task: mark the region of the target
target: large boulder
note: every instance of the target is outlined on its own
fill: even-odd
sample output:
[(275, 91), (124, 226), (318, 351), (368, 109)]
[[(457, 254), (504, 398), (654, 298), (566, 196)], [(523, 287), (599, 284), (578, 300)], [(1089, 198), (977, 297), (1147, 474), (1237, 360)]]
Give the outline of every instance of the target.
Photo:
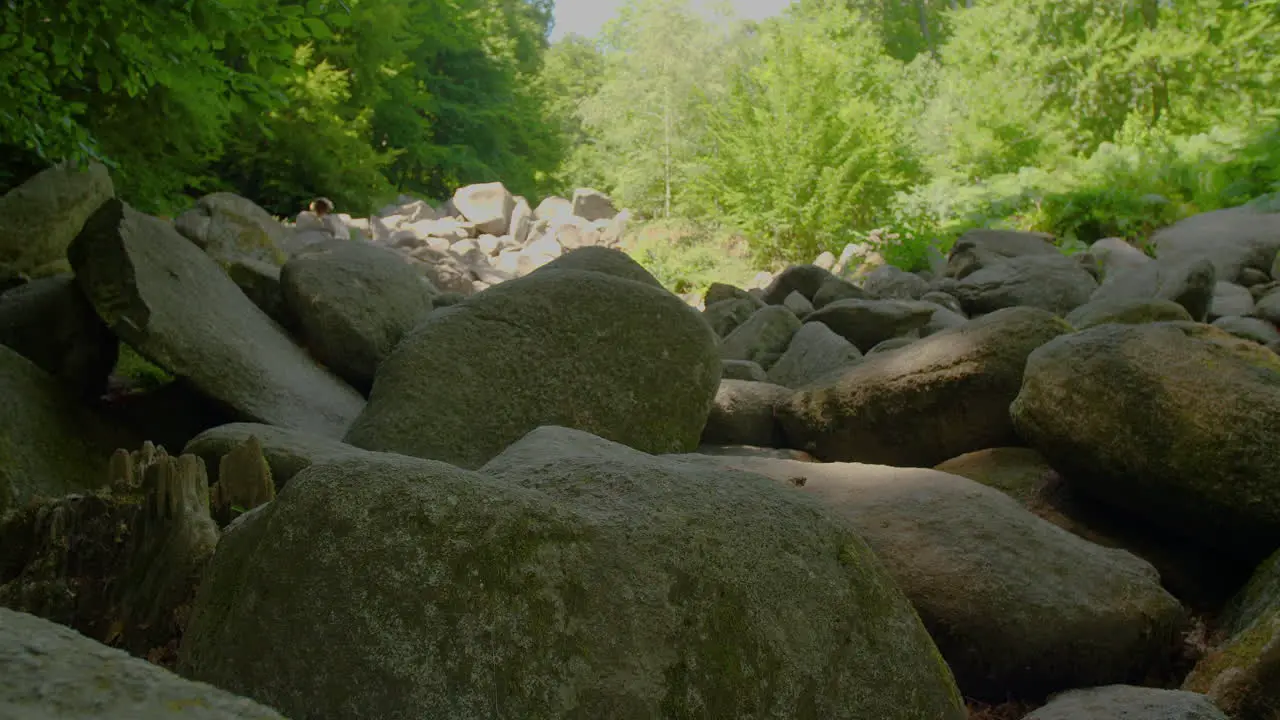
[(784, 353), (768, 370), (769, 382), (791, 388), (797, 388), (816, 380), (838, 369), (856, 364), (862, 357), (862, 353), (850, 342), (833, 331), (823, 322), (805, 323), (793, 336)]
[(131, 444), (129, 439), (101, 418), (82, 407), (75, 396), (67, 391), (60, 382), (27, 359), (6, 347), (0, 345), (0, 397), (4, 397), (4, 412), (0, 414), (0, 517), (10, 509), (37, 497), (56, 498), (67, 494), (92, 490), (105, 484), (107, 462), (115, 448)]
[(466, 220), (473, 223), (477, 232), (498, 235), (503, 235), (509, 230), (516, 205), (515, 197), (499, 182), (465, 186), (458, 189), (452, 199), (453, 204)]
[(593, 222), (603, 220), (611, 220), (617, 216), (618, 212), (609, 196), (599, 191), (588, 188), (579, 188), (574, 191), (572, 201), (572, 215)]
[(557, 196), (550, 196), (543, 199), (539, 204), (534, 211), (534, 215), (537, 220), (549, 220), (562, 217), (572, 217), (573, 213), (573, 206), (571, 201), (565, 198)]
[(0, 343), (15, 350), (60, 380), (72, 392), (91, 398), (100, 396), (106, 388), (107, 378), (116, 364), (119, 342), (102, 321), (69, 274), (36, 280), (0, 294)]
[(313, 355), (354, 387), (365, 390), (371, 387), (376, 369), (405, 334), (432, 310), (432, 298), (438, 291), (396, 252), (360, 241), (334, 240), (295, 256), (281, 270), (281, 286), (290, 314), (297, 318), (302, 340)]
[(1143, 266), (1153, 262), (1152, 258), (1145, 253), (1122, 238), (1104, 238), (1093, 243), (1089, 248), (1089, 254), (1094, 257), (1098, 264), (1103, 279), (1122, 271)]
[(779, 305), (771, 305), (759, 309), (724, 338), (719, 347), (720, 356), (725, 359), (748, 360), (756, 362), (767, 370), (787, 348), (793, 336), (801, 328), (801, 322), (790, 309)]
[(931, 303), (907, 300), (871, 300), (848, 299), (831, 302), (806, 317), (808, 323), (821, 322), (865, 353), (884, 340), (902, 336), (919, 330), (929, 322), (939, 307)]
[(1064, 315), (1089, 301), (1092, 294), (1098, 287), (1096, 280), (1076, 261), (1058, 254), (1048, 255), (1041, 254), (1021, 256), (991, 263), (968, 275), (955, 286), (955, 294), (967, 313), (982, 314), (1009, 307), (1020, 306), (1037, 307), (1060, 315)]
[(578, 428), (648, 452), (673, 452), (695, 448), (719, 383), (721, 368), (713, 334), (697, 312), (665, 290), (598, 272), (552, 269), (499, 285), (454, 306), (435, 311), (404, 339), (378, 371), (367, 408), (352, 427), (345, 440), (360, 447), (440, 460), (476, 468), (531, 430), (548, 423)]
[(106, 166), (91, 162), (85, 169), (62, 165), (48, 168), (0, 197), (0, 216), (5, 220), (0, 226), (0, 263), (13, 271), (26, 274), (47, 274), (40, 269), (65, 267), (66, 250), (91, 215), (115, 194)]
[(219, 192), (200, 197), (194, 208), (185, 212), (175, 220), (174, 227), (184, 236), (223, 265), (237, 258), (248, 258), (281, 266), (291, 253), (302, 249), (308, 243), (291, 229), (284, 226), (265, 210), (246, 198), (231, 193)]
[(518, 196), (515, 200), (515, 204), (512, 213), (510, 226), (507, 233), (515, 246), (522, 246), (527, 240), (534, 221), (534, 213), (526, 199)]
[(1213, 263), (1218, 281), (1236, 282), (1246, 267), (1269, 271), (1280, 248), (1280, 213), (1271, 213), (1252, 206), (1242, 206), (1195, 215), (1156, 232), (1150, 241), (1161, 263), (1179, 264), (1203, 259)]
[(190, 681), (153, 664), (97, 642), (73, 630), (26, 613), (0, 608), (0, 717), (22, 720), (93, 718), (108, 720), (159, 720), (178, 717), (193, 720), (285, 720), (274, 710), (201, 682)]
[(104, 205), (88, 222), (68, 251), (82, 289), (105, 321), (119, 337), (156, 364), (189, 381), (202, 392), (226, 405), (245, 419), (299, 429), (333, 437), (340, 436), (364, 405), (360, 395), (316, 363), (236, 287), (215, 262), (193, 244), (182, 240), (169, 225), (114, 200)]
[(1258, 557), (1280, 545), (1280, 435), (1280, 356), (1209, 326), (1192, 323), (1157, 323), (1142, 325), (1103, 325), (1053, 340), (1030, 355), (1024, 385), (1010, 409), (1018, 433), (1085, 492), (1159, 526), (1209, 546)]
[(860, 287), (841, 278), (831, 277), (823, 281), (816, 292), (810, 299), (816, 310), (836, 301), (848, 299), (870, 299), (869, 294)]
[(222, 539), (197, 599), (181, 653), (183, 673), (271, 704), (293, 717), (404, 720), (411, 718), (540, 718), (763, 717), (847, 720), (961, 720), (966, 716), (947, 669), (910, 607), (864, 543), (847, 526), (804, 498), (753, 474), (700, 468), (648, 455), (565, 428), (545, 427), (526, 436), (477, 472), (410, 458), (382, 454), (315, 466), (299, 474), (274, 502), (247, 516)]
[(1280, 329), (1273, 323), (1259, 318), (1251, 317), (1228, 316), (1219, 318), (1213, 321), (1212, 325), (1237, 337), (1252, 341), (1271, 348), (1280, 347)]
[(1185, 307), (1193, 320), (1202, 321), (1206, 318), (1213, 297), (1217, 276), (1214, 264), (1207, 259), (1202, 259), (1178, 262), (1161, 260), (1118, 272), (1109, 276), (1091, 297), (1091, 301), (1114, 301), (1124, 299), (1156, 299), (1173, 301)]
[(882, 560), (919, 613), (966, 696), (993, 702), (1013, 698), (1034, 700), (1054, 691), (1112, 682), (1137, 681), (1166, 666), (1186, 617), (1179, 603), (1161, 588), (1155, 569), (1127, 552), (1099, 547), (1038, 518), (1001, 493), (968, 480), (932, 470), (867, 465), (728, 457), (696, 460), (763, 474), (814, 498), (847, 520)]
[(1184, 603), (1199, 610), (1220, 607), (1250, 574), (1252, 567), (1172, 535), (1124, 513), (1119, 513), (1080, 491), (1054, 469), (1047, 459), (1034, 449), (1022, 447), (1002, 447), (974, 451), (943, 462), (933, 469), (967, 478), (1002, 492), (1039, 517), (1097, 545), (1126, 550), (1152, 564), (1160, 574), (1161, 584)]
[(1052, 242), (1052, 236), (1041, 233), (1002, 230), (976, 229), (965, 232), (954, 244), (948, 257), (945, 273), (947, 277), (962, 279), (983, 268), (1013, 258), (1036, 255), (1061, 255)]
[(1057, 695), (1046, 705), (1026, 716), (1022, 720), (1229, 720), (1205, 695), (1191, 692), (1127, 685), (1111, 685), (1102, 687), (1075, 690)]
[(781, 305), (790, 294), (797, 291), (812, 301), (820, 288), (829, 280), (835, 279), (831, 272), (816, 265), (799, 265), (786, 268), (773, 279), (765, 290), (763, 299), (767, 305)]
[(1070, 329), (1065, 322), (1044, 310), (1020, 307), (998, 311), (915, 342), (909, 352), (882, 354), (868, 358), (821, 385), (810, 385), (778, 408), (778, 414), (790, 444), (827, 461), (854, 461), (926, 468), (967, 451), (1017, 443), (1007, 408), (1020, 389), (1027, 356), (1041, 345)]
[(555, 270), (578, 270), (600, 272), (620, 278), (638, 282), (662, 289), (661, 283), (641, 265), (624, 252), (616, 249), (593, 246), (589, 246), (568, 251), (540, 268), (536, 272)]

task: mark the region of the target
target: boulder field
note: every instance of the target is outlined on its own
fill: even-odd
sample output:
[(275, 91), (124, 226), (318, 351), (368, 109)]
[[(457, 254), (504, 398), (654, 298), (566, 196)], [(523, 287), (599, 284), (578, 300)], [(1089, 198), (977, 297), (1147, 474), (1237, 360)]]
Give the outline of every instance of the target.
[(533, 204), (495, 183), (461, 188), (442, 205), (406, 197), (367, 219), (344, 218), (350, 239), (278, 222), (247, 199), (219, 192), (170, 223), (117, 200), (104, 168), (48, 170), (1, 199), (16, 232), (0, 237), (0, 367), (0, 716), (396, 719), (405, 718), (796, 718), (864, 720), (961, 720), (995, 704), (1025, 720), (1155, 718), (1274, 720), (1280, 705), (1280, 216), (1247, 206), (1194, 217), (1155, 233), (1144, 251), (1114, 237), (1067, 258), (1046, 234), (970, 231), (926, 273), (874, 265), (852, 250), (781, 270), (756, 289), (713, 284), (702, 298), (678, 298), (619, 248), (629, 215), (593, 189)]

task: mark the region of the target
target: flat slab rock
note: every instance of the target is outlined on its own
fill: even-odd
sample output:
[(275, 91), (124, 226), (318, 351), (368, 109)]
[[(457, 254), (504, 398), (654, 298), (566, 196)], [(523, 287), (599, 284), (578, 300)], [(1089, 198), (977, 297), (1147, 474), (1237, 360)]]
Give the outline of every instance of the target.
[(1024, 720), (1228, 720), (1228, 716), (1221, 712), (1203, 695), (1191, 692), (1119, 685), (1066, 692), (1056, 697), (1045, 706), (1025, 717)]
[(180, 717), (186, 720), (283, 720), (283, 716), (269, 708), (201, 682), (190, 681), (150, 663), (101, 644), (63, 626), (27, 614), (0, 608), (0, 717), (12, 720), (155, 720)]
[(114, 332), (145, 356), (176, 375), (186, 378), (200, 391), (226, 405), (245, 419), (312, 432), (329, 437), (340, 437), (365, 405), (361, 396), (306, 354), (236, 286), (211, 257), (183, 238), (166, 222), (137, 212), (116, 199), (105, 204), (87, 223), (68, 251), (78, 281), (97, 310)]

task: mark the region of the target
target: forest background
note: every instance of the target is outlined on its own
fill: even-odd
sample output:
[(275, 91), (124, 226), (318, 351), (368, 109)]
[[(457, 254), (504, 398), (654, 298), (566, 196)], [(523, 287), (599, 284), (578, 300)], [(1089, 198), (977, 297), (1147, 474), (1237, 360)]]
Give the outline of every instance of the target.
[(595, 38), (571, 35), (551, 44), (552, 0), (192, 0), (153, 4), (120, 0), (7, 0), (0, 37), (0, 192), (52, 162), (98, 160), (110, 165), (119, 195), (143, 211), (174, 215), (207, 191), (229, 190), (247, 196), (280, 216), (290, 216), (319, 194), (356, 217), (373, 212), (403, 192), (441, 201), (460, 185), (498, 180), (532, 200), (586, 186), (606, 191), (640, 217), (629, 246), (674, 290), (841, 250), (848, 242), (870, 242), (893, 264), (915, 270), (969, 227), (1003, 227), (1050, 232), (1068, 253), (1109, 235), (1141, 242), (1152, 230), (1195, 213), (1252, 202), (1269, 204), (1280, 185), (1280, 0), (797, 0), (783, 15), (762, 22), (734, 21), (727, 6), (708, 15), (685, 0), (629, 0)]

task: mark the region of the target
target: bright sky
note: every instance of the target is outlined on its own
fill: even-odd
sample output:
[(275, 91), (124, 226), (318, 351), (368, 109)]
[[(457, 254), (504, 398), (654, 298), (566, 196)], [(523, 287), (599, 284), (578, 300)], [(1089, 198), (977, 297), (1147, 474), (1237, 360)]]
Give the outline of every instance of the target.
[[(594, 36), (607, 21), (616, 15), (618, 9), (624, 4), (625, 0), (556, 0), (554, 13), (555, 25), (551, 38), (554, 41), (572, 32), (589, 37)], [(740, 18), (759, 20), (778, 14), (791, 3), (791, 0), (730, 0)], [(702, 5), (707, 3), (695, 0), (695, 5)]]

